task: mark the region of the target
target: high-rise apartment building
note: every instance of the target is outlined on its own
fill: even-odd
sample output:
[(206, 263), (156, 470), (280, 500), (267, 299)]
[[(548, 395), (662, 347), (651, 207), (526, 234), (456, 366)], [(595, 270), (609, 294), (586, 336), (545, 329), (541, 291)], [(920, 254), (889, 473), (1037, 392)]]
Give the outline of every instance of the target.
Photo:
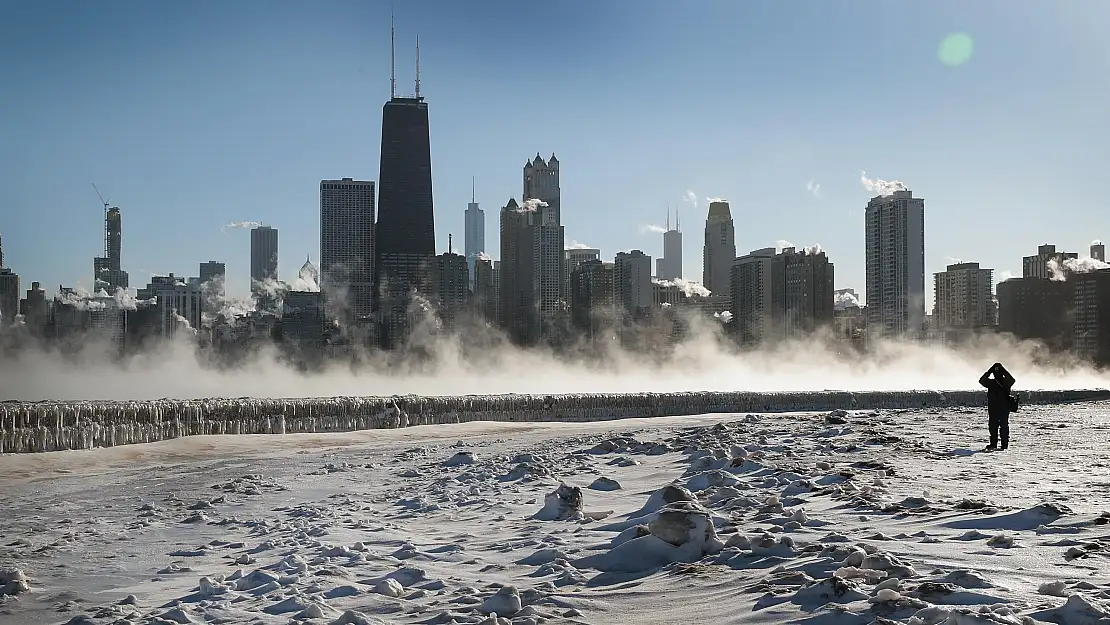
[(345, 323), (365, 323), (372, 317), (375, 295), (374, 280), (375, 264), (375, 182), (344, 178), (339, 180), (322, 180), (320, 184), (320, 285), (325, 307), (330, 311), (342, 311)]
[(866, 304), (868, 331), (881, 336), (920, 335), (924, 327), (926, 302), (925, 277), (924, 198), (913, 198), (911, 190), (897, 190), (890, 195), (873, 197), (868, 203), (865, 212)]
[(945, 271), (934, 273), (935, 287), (935, 301), (934, 318), (937, 328), (943, 331), (950, 330), (973, 330), (995, 325), (996, 317), (993, 289), (993, 269), (980, 268), (979, 263), (969, 262), (948, 265)]
[(260, 283), (276, 281), (278, 277), (278, 230), (265, 225), (252, 228), (250, 235), (251, 250), (250, 255), (250, 266), (251, 292), (257, 295), (262, 291)]
[(997, 284), (998, 316), (998, 331), (1012, 334), (1016, 339), (1041, 341), (1050, 348), (1062, 350), (1070, 349), (1073, 341), (1073, 328), (1075, 316), (1073, 283), (1036, 277), (1024, 277), (1006, 280)]
[(614, 289), (614, 299), (616, 304), (623, 307), (626, 313), (633, 319), (639, 318), (651, 308), (653, 303), (653, 295), (652, 268), (651, 257), (640, 250), (633, 250), (629, 252), (620, 252), (615, 256), (613, 277)]
[(475, 199), (474, 186), (472, 179), (472, 198), (464, 214), (464, 252), (468, 265), (469, 276), (472, 283), (476, 278), (475, 268), (480, 256), (486, 252), (485, 243), (485, 225), (484, 212), (479, 206)]
[(735, 259), (730, 274), (730, 288), (731, 304), (729, 309), (732, 317), (729, 327), (741, 344), (750, 345), (760, 343), (770, 338), (773, 329), (772, 308), (772, 262), (776, 254), (776, 248), (762, 248)]
[(1075, 274), (1071, 280), (1074, 284), (1074, 306), (1073, 345), (1079, 357), (1099, 365), (1110, 365), (1110, 268)]
[(395, 75), (391, 80), (391, 97), (383, 108), (375, 251), (376, 295), (380, 300), (382, 346), (388, 349), (400, 345), (408, 333), (411, 295), (414, 291), (428, 293), (435, 254), (435, 238), (428, 105), (420, 94), (419, 47), (417, 43), (415, 94), (411, 97), (397, 97)]
[(1099, 241), (1095, 241), (1090, 247), (1090, 255), (1092, 258), (1101, 262), (1106, 262), (1106, 249), (1104, 244)]
[(711, 200), (705, 226), (703, 253), (703, 286), (713, 294), (724, 295), (730, 291), (730, 278), (732, 265), (736, 258), (734, 223), (728, 202)]
[(574, 270), (576, 268), (583, 263), (595, 260), (600, 260), (600, 250), (596, 248), (574, 248), (565, 250), (564, 273), (567, 280), (567, 286), (566, 291), (568, 304), (573, 306), (573, 294), (570, 288), (570, 277)]
[(1057, 252), (1055, 245), (1046, 244), (1038, 246), (1037, 255), (1023, 257), (1023, 278), (1059, 279), (1063, 278), (1063, 267), (1066, 260), (1079, 258), (1077, 253)]
[(731, 270), (730, 296), (731, 330), (740, 344), (753, 345), (766, 341), (802, 338), (834, 323), (835, 312), (834, 291), (834, 266), (822, 250), (787, 247), (777, 254), (775, 248), (758, 249), (736, 259)]
[(788, 340), (802, 338), (818, 330), (832, 325), (834, 318), (834, 266), (821, 249), (806, 249), (799, 251), (792, 247), (787, 247), (773, 257), (771, 263), (771, 305), (772, 319), (776, 337)]

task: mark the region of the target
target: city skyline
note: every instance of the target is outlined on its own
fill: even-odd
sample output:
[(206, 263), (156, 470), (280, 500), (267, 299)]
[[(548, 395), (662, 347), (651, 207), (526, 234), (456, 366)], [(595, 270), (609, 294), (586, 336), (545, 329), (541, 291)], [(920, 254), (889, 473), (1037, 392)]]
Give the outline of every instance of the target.
[[(1104, 59), (1107, 45), (1084, 35), (1083, 23), (1098, 23), (1103, 7), (1046, 11), (1028, 7), (1005, 10), (1009, 21), (996, 21), (1001, 4), (989, 3), (955, 11), (953, 2), (931, 7), (873, 7), (885, 19), (914, 19), (922, 31), (885, 49), (882, 61), (865, 45), (854, 44), (819, 61), (845, 84), (799, 79), (814, 75), (812, 50), (848, 41), (869, 29), (853, 8), (812, 6), (798, 18), (809, 39), (801, 49), (748, 61), (742, 50), (680, 36), (639, 60), (610, 89), (600, 88), (607, 67), (627, 54), (639, 54), (664, 26), (663, 4), (646, 3), (628, 32), (605, 43), (589, 38), (622, 17), (614, 9), (592, 7), (589, 28), (562, 42), (568, 68), (553, 84), (562, 86), (535, 103), (486, 97), (510, 85), (501, 74), (524, 62), (462, 39), (448, 27), (454, 10), (398, 14), (402, 75), (410, 75), (416, 32), (422, 34), (424, 86), (436, 103), (432, 113), (437, 252), (445, 248), (448, 233), (459, 241), (471, 175), (484, 179), (478, 202), (497, 207), (516, 190), (517, 160), (538, 148), (558, 152), (566, 164), (562, 217), (567, 240), (602, 249), (604, 259), (634, 248), (659, 258), (662, 241), (640, 232), (642, 225), (661, 222), (669, 202), (695, 223), (704, 217), (708, 195), (728, 198), (737, 224), (737, 254), (786, 239), (802, 245), (821, 244), (837, 263), (838, 286), (864, 291), (862, 206), (870, 195), (859, 185), (859, 169), (874, 177), (901, 178), (929, 203), (926, 275), (963, 257), (995, 270), (995, 282), (1020, 274), (1020, 255), (1046, 241), (1085, 255), (1092, 238), (1105, 238), (1097, 204), (1064, 202), (1057, 181), (1068, 180), (1071, 192), (1096, 196), (1097, 173), (1107, 165), (1104, 151), (1084, 138), (1107, 96), (1105, 87), (1080, 80)], [(126, 17), (128, 2), (94, 11), (83, 8), (43, 21), (33, 5), (16, 10), (30, 27), (13, 32), (3, 45), (28, 49), (56, 79), (43, 84), (40, 72), (13, 66), (9, 124), (12, 168), (0, 174), (14, 193), (0, 209), (9, 265), (27, 282), (93, 288), (88, 258), (100, 255), (102, 210), (87, 183), (95, 181), (110, 202), (124, 211), (124, 261), (134, 287), (145, 285), (152, 273), (185, 275), (206, 258), (226, 262), (231, 294), (245, 295), (249, 244), (241, 231), (215, 232), (226, 222), (259, 218), (283, 232), (279, 266), (286, 274), (315, 252), (318, 180), (349, 176), (373, 181), (381, 119), (365, 103), (386, 99), (388, 5), (353, 6), (351, 24), (325, 34), (296, 25), (310, 8), (281, 6), (264, 16), (235, 46), (219, 20), (176, 19), (174, 7), (146, 8), (150, 24)], [(774, 46), (776, 9), (697, 6), (678, 18), (684, 28), (722, 26), (751, 36), (743, 46)], [(649, 104), (646, 77), (659, 68), (670, 81), (693, 58), (702, 64), (698, 81), (713, 73), (743, 78), (722, 83), (713, 97), (688, 98), (659, 92)], [(896, 107), (857, 99), (873, 72), (849, 72), (860, 63), (899, 69), (915, 83), (912, 97)], [(975, 55), (962, 67), (945, 66), (936, 55), (944, 36), (965, 30), (976, 40)], [(161, 35), (181, 60), (143, 59), (126, 80), (113, 71), (117, 58), (140, 56)], [(243, 72), (259, 74), (207, 106), (177, 89), (218, 89)], [(1080, 87), (1089, 95), (1058, 116), (1040, 91)], [(1024, 104), (999, 113), (993, 89), (1017, 77)], [(546, 28), (566, 34), (585, 5), (556, 10)], [(686, 278), (696, 278), (702, 246), (688, 243), (683, 255)], [(528, 19), (530, 8), (509, 18), (492, 4), (476, 11), (497, 16), (495, 23)], [(274, 105), (251, 119), (239, 112), (259, 96)], [(213, 35), (222, 55), (201, 50), (189, 36)], [(822, 111), (802, 104), (799, 89), (819, 92)], [(287, 33), (303, 60), (276, 49)], [(586, 107), (571, 97), (588, 86), (594, 98)], [(56, 39), (64, 31), (67, 43), (48, 50), (35, 42)], [(117, 41), (111, 50), (86, 45), (93, 37)], [(1024, 27), (1043, 35), (1032, 43), (1016, 36)], [(229, 18), (247, 8), (212, 9)], [(186, 245), (164, 245), (167, 230)], [(496, 224), (486, 223), (486, 237), (494, 242)], [(682, 203), (688, 189), (699, 204)], [(944, 223), (962, 224), (939, 236)], [(534, 123), (537, 109), (551, 121)], [(1059, 218), (1042, 223), (1045, 209)]]

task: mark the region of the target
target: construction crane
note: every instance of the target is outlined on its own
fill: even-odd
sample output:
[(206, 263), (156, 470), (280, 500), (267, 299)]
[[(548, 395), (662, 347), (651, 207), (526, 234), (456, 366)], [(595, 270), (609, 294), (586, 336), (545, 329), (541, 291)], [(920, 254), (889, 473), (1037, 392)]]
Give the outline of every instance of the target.
[(91, 183), (103, 206), (104, 214), (104, 258), (108, 258), (109, 254), (109, 243), (108, 220), (108, 212), (110, 204), (99, 191), (95, 183)]

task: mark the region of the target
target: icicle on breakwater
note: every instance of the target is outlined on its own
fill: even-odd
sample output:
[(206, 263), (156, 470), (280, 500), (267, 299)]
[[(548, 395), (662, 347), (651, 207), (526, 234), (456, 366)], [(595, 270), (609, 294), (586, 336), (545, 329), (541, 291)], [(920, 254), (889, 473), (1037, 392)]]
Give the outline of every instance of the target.
[[(703, 392), (616, 394), (535, 395), (348, 397), (293, 399), (263, 399), (259, 398), (133, 401), (61, 401), (0, 403), (0, 453), (40, 452), (94, 448), (156, 441), (194, 435), (320, 433), (479, 421), (595, 421), (634, 418), (722, 413), (932, 408), (986, 405), (984, 391), (840, 392), (842, 391), (769, 393), (749, 392)], [(1021, 392), (1022, 404), (1046, 404), (1110, 399), (1110, 389), (1034, 391)]]

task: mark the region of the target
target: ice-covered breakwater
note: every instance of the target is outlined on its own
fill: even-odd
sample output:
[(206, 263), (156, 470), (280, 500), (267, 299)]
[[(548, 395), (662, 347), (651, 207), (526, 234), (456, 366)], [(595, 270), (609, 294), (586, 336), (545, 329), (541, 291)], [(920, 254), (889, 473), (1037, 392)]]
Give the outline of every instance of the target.
[[(513, 395), (349, 397), (293, 399), (264, 399), (260, 398), (133, 401), (57, 401), (0, 403), (0, 453), (40, 452), (103, 447), (163, 440), (192, 435), (318, 433), (479, 421), (593, 421), (649, 417), (723, 413), (926, 408), (985, 405), (984, 391), (932, 391), (864, 392), (826, 391), (822, 392), (708, 392), (545, 395)], [(1021, 393), (1023, 404), (1046, 404), (1110, 399), (1110, 389), (1031, 391)]]

